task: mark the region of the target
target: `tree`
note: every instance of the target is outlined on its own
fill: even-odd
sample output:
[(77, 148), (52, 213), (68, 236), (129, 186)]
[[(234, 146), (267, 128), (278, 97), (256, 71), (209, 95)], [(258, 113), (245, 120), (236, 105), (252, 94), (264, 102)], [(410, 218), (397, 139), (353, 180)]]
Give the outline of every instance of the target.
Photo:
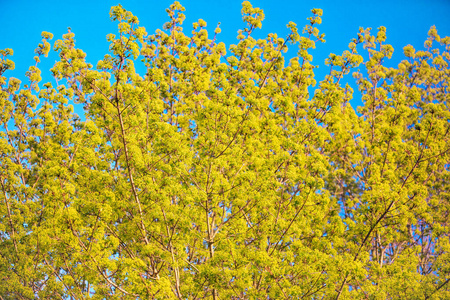
[[(184, 8), (176, 1), (167, 11), (171, 20), (150, 36), (134, 16), (119, 5), (111, 8), (111, 19), (118, 22), (118, 35), (109, 34), (110, 52), (94, 67), (85, 60), (85, 53), (75, 46), (74, 33), (69, 32), (53, 44), (60, 57), (51, 70), (55, 83), (41, 83), (40, 59), (50, 53), (52, 34), (45, 32), (36, 52), (36, 65), (29, 67), (27, 84), (3, 74), (14, 67), (11, 49), (1, 50), (0, 77), (1, 92), (0, 173), (1, 193), (0, 220), (0, 299), (134, 299), (138, 298), (221, 299), (289, 298), (326, 299), (439, 299), (450, 298), (449, 190), (450, 184), (449, 38), (440, 38), (433, 26), (423, 52), (408, 46), (404, 48), (405, 59), (394, 69), (383, 65), (394, 51), (385, 41), (385, 27), (380, 27), (375, 37), (370, 28), (361, 30), (341, 55), (331, 54), (326, 62), (331, 72), (316, 86), (310, 49), (325, 38), (315, 26), (321, 23), (322, 10), (316, 8), (300, 35), (295, 23), (289, 23), (290, 34), (284, 39), (270, 33), (266, 39), (255, 40), (252, 35), (264, 19), (264, 12), (245, 1), (241, 10), (246, 27), (238, 33), (238, 44), (227, 47), (215, 39), (221, 28), (217, 27), (211, 39), (204, 20), (194, 23), (190, 37), (183, 33)], [(364, 104), (356, 112), (349, 103), (354, 91), (341, 80), (353, 70)], [(298, 54), (287, 63), (283, 55), (291, 45), (298, 46)], [(83, 105), (85, 115), (82, 119), (74, 113), (73, 105)], [(145, 71), (145, 75), (136, 73), (135, 64)]]

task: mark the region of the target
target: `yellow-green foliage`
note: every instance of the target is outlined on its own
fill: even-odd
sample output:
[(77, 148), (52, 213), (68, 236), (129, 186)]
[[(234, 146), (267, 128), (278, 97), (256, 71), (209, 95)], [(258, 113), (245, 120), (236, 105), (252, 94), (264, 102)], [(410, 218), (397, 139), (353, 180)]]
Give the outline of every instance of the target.
[[(252, 35), (264, 19), (263, 11), (244, 1), (242, 11), (245, 28), (239, 31), (237, 44), (228, 46), (216, 40), (220, 27), (215, 28), (213, 37), (204, 19), (194, 23), (190, 36), (183, 33), (184, 9), (177, 1), (167, 10), (170, 20), (152, 36), (139, 26), (138, 19), (120, 5), (111, 8), (110, 18), (118, 23), (118, 33), (108, 35), (110, 53), (94, 67), (85, 60), (86, 54), (75, 46), (74, 34), (70, 31), (52, 45), (60, 57), (51, 70), (56, 83), (42, 83), (38, 61), (49, 53), (52, 34), (45, 32), (36, 52), (36, 63), (26, 74), (28, 82), (23, 87), (18, 79), (6, 77), (5, 72), (14, 68), (11, 49), (0, 50), (0, 299), (289, 299), (450, 299), (449, 187), (450, 181), (449, 38), (441, 38), (433, 26), (422, 52), (408, 46), (404, 48), (405, 59), (395, 69), (383, 66), (394, 50), (386, 42), (386, 28), (380, 27), (374, 36), (370, 28), (361, 30), (341, 55), (331, 54), (326, 62), (331, 71), (321, 82), (315, 77), (310, 50), (325, 39), (316, 26), (322, 22), (320, 9), (316, 9), (301, 33), (291, 21), (287, 38), (271, 34), (257, 41)], [(348, 104), (354, 95), (351, 87), (340, 82), (352, 71), (364, 101), (358, 112)], [(290, 46), (296, 49), (298, 55), (286, 62), (283, 56)], [(73, 112), (73, 105), (83, 105), (85, 116), (82, 121)], [(135, 66), (145, 69), (145, 74), (137, 74)]]

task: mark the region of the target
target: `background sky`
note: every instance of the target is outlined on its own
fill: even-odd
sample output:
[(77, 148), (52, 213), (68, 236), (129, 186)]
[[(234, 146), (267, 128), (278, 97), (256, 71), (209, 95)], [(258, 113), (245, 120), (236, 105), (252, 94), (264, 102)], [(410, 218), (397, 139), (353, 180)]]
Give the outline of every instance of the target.
[[(352, 38), (356, 37), (359, 27), (372, 27), (376, 34), (376, 28), (384, 25), (387, 29), (387, 43), (393, 45), (395, 54), (387, 66), (396, 66), (403, 58), (403, 47), (411, 43), (416, 49), (422, 49), (430, 27), (435, 24), (441, 37), (450, 35), (450, 0), (378, 0), (374, 1), (322, 0), (309, 1), (303, 0), (290, 1), (286, 0), (271, 1), (267, 0), (253, 0), (251, 5), (264, 9), (265, 20), (261, 29), (255, 33), (255, 38), (263, 38), (269, 33), (276, 33), (281, 37), (286, 37), (289, 33), (285, 25), (290, 21), (296, 22), (300, 30), (307, 24), (306, 18), (311, 16), (311, 8), (323, 8), (322, 24), (317, 27), (325, 34), (326, 44), (317, 44), (317, 48), (311, 52), (314, 58), (313, 64), (319, 66), (316, 78), (319, 82), (329, 69), (323, 64), (330, 53), (341, 54), (347, 47)], [(94, 65), (109, 51), (105, 36), (109, 33), (117, 33), (117, 23), (110, 22), (109, 13), (111, 6), (120, 4), (139, 18), (140, 26), (144, 26), (149, 34), (153, 33), (169, 20), (165, 11), (173, 0), (104, 0), (100, 1), (90, 0), (65, 1), (55, 0), (0, 0), (0, 49), (10, 48), (14, 50), (13, 60), (16, 65), (16, 70), (8, 72), (4, 75), (23, 79), (26, 71), (30, 65), (34, 65), (34, 50), (41, 41), (41, 31), (47, 31), (54, 34), (53, 42), (61, 38), (69, 26), (75, 34), (76, 46), (87, 53), (87, 60)], [(179, 0), (185, 8), (186, 19), (183, 25), (187, 35), (192, 29), (191, 25), (200, 18), (206, 20), (211, 36), (219, 21), (222, 32), (218, 37), (218, 41), (222, 41), (228, 46), (236, 42), (237, 30), (244, 27), (241, 17), (241, 0)], [(43, 74), (43, 82), (52, 81), (49, 70), (56, 60), (58, 55), (52, 54), (39, 65)], [(361, 105), (356, 92), (355, 99), (351, 102), (353, 106)], [(292, 49), (288, 57), (294, 55), (297, 49)]]

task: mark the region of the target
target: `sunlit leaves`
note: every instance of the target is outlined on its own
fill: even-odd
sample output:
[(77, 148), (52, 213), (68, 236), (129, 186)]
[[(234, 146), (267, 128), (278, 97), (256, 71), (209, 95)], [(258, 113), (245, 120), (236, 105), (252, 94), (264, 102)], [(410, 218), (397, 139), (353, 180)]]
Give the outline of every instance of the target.
[[(295, 23), (289, 22), (287, 37), (271, 33), (265, 39), (256, 39), (252, 33), (263, 25), (264, 12), (246, 1), (242, 4), (243, 29), (238, 31), (237, 44), (226, 46), (220, 39), (219, 24), (213, 32), (202, 18), (195, 22), (189, 35), (183, 31), (184, 9), (177, 1), (166, 10), (170, 21), (150, 36), (135, 16), (120, 5), (112, 8), (109, 17), (118, 24), (117, 33), (106, 36), (111, 51), (93, 66), (86, 61), (86, 54), (77, 47), (71, 29), (52, 45), (60, 57), (51, 70), (55, 82), (41, 83), (40, 58), (49, 54), (52, 35), (44, 31), (36, 52), (36, 64), (27, 70), (25, 86), (18, 79), (4, 77), (6, 71), (14, 68), (11, 49), (0, 50), (0, 121), (0, 201), (0, 254), (1, 297), (30, 299), (55, 297), (90, 298), (224, 298), (403, 298), (448, 297), (448, 271), (449, 161), (450, 157), (448, 91), (449, 38), (441, 37), (432, 26), (423, 51), (408, 45), (403, 50), (406, 58), (395, 68), (385, 67), (394, 50), (387, 42), (386, 28), (380, 26), (376, 35), (362, 27), (342, 54), (331, 54), (324, 64), (331, 69), (324, 79), (315, 77), (311, 50), (326, 40), (317, 27), (322, 22), (322, 10), (315, 8), (301, 34)], [(342, 79), (352, 71), (364, 104), (357, 112), (349, 105), (354, 88)], [(75, 104), (84, 108), (83, 122), (73, 112)], [(285, 61), (285, 52), (298, 51), (291, 59)]]

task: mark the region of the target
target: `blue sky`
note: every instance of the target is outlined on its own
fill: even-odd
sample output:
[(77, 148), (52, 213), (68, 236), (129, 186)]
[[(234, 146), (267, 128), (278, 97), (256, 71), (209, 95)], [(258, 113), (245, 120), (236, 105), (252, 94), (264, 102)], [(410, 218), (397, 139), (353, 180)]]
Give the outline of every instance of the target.
[[(261, 0), (252, 0), (252, 6), (263, 8), (265, 15), (262, 29), (254, 35), (259, 38), (264, 38), (267, 33), (275, 32), (283, 38), (289, 33), (285, 25), (291, 20), (301, 28), (307, 23), (306, 18), (311, 16), (311, 8), (320, 8), (324, 10), (323, 22), (318, 28), (326, 35), (326, 44), (317, 44), (317, 49), (313, 50), (313, 64), (320, 66), (315, 78), (320, 81), (328, 70), (324, 65), (324, 59), (331, 53), (341, 54), (346, 48), (352, 37), (356, 37), (359, 27), (371, 27), (375, 29), (380, 26), (387, 27), (387, 43), (392, 44), (395, 50), (393, 58), (387, 65), (395, 66), (403, 59), (402, 48), (410, 43), (417, 49), (422, 48), (430, 26), (436, 25), (439, 35), (450, 36), (450, 0), (398, 0), (356, 1), (338, 0), (297, 1), (279, 0), (275, 1)], [(61, 38), (69, 26), (75, 34), (76, 45), (87, 53), (87, 60), (95, 65), (108, 51), (108, 45), (105, 38), (108, 33), (116, 33), (116, 24), (109, 20), (110, 7), (119, 3), (139, 18), (141, 26), (146, 27), (148, 33), (152, 33), (168, 20), (165, 10), (173, 1), (165, 0), (129, 0), (117, 1), (105, 0), (101, 1), (89, 0), (68, 1), (0, 0), (0, 49), (11, 48), (15, 51), (13, 58), (17, 69), (8, 75), (21, 79), (29, 66), (33, 64), (34, 50), (41, 40), (40, 33), (45, 30), (54, 34), (54, 40)], [(207, 1), (203, 0), (181, 0), (180, 2), (186, 9), (185, 33), (191, 32), (191, 24), (201, 18), (205, 20), (211, 33), (220, 21), (222, 32), (218, 37), (218, 41), (223, 41), (227, 46), (236, 42), (237, 30), (243, 27), (240, 10), (242, 1), (228, 0)], [(43, 61), (40, 66), (44, 75), (49, 74), (48, 70), (58, 57), (54, 55)], [(52, 80), (50, 76), (43, 76), (44, 82)], [(360, 105), (356, 98), (352, 105)]]

